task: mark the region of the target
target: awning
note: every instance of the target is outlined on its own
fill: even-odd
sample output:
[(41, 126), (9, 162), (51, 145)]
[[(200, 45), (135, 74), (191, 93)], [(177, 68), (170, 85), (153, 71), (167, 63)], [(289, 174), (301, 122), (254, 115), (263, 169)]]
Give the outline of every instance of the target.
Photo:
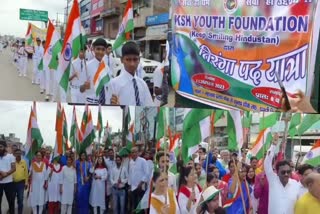
[(145, 41), (160, 40), (165, 40), (167, 39), (167, 35), (165, 34), (161, 35), (152, 35), (146, 36), (138, 40), (139, 41)]

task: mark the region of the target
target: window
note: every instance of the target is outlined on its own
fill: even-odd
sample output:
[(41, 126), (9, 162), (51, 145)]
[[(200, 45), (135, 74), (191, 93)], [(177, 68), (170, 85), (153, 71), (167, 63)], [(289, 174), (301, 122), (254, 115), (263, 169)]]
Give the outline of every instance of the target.
[(85, 29), (90, 27), (90, 19), (87, 19), (83, 21), (82, 22), (83, 29), (84, 27)]
[(103, 27), (103, 20), (101, 19), (97, 20), (96, 21), (96, 27), (95, 31), (102, 31)]
[(116, 30), (117, 28), (118, 30), (119, 24), (118, 22), (117, 22), (113, 22), (112, 25), (112, 29)]
[(92, 10), (96, 10), (98, 6), (98, 3), (94, 3), (92, 9)]
[(100, 0), (98, 4), (98, 8), (103, 7), (104, 3), (104, 0)]

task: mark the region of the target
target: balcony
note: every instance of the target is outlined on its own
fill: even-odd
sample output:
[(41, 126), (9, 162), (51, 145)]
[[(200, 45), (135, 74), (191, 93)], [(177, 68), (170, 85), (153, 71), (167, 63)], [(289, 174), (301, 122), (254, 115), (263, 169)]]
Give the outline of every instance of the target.
[(120, 15), (120, 11), (119, 7), (113, 7), (115, 8), (107, 9), (103, 10), (100, 15), (101, 18), (106, 17), (118, 16)]
[(141, 8), (138, 12), (138, 10), (133, 11), (136, 12), (134, 19), (134, 24), (135, 28), (144, 27), (145, 27), (146, 19), (147, 16), (151, 16), (152, 14), (152, 9), (150, 8)]

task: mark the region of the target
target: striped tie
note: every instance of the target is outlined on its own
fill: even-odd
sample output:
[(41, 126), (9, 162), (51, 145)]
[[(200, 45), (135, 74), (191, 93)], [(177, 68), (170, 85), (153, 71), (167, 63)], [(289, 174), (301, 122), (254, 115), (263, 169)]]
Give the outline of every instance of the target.
[(139, 106), (140, 106), (139, 89), (138, 91), (138, 88), (137, 83), (135, 78), (133, 78), (133, 84), (135, 93), (136, 105)]
[(99, 95), (99, 104), (104, 105), (105, 103), (105, 91), (104, 87), (103, 87)]

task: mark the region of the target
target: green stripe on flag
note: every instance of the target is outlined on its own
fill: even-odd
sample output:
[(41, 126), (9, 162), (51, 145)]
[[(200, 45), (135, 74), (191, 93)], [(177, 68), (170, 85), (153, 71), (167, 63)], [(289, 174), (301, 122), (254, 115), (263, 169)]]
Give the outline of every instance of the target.
[(260, 118), (260, 131), (261, 131), (267, 128), (274, 126), (276, 124), (280, 117), (280, 113), (278, 112), (274, 112), (276, 113), (273, 113), (267, 116), (263, 117)]
[(58, 42), (56, 42), (52, 48), (52, 54), (51, 61), (50, 61), (48, 66), (51, 70), (52, 69), (56, 70), (58, 67), (59, 63), (58, 56), (62, 49), (62, 43), (60, 39)]
[(272, 142), (273, 136), (272, 138), (272, 134), (273, 133), (269, 132), (266, 138), (265, 140), (264, 138), (264, 143), (262, 148), (260, 149), (256, 155), (256, 156), (258, 159), (259, 160), (263, 159), (264, 157), (264, 153), (267, 152)]
[(99, 83), (99, 84), (96, 91), (96, 95), (99, 96), (100, 93), (103, 88), (104, 88), (105, 84), (107, 84), (110, 80), (110, 78), (108, 74), (104, 76)]
[(301, 122), (301, 114), (299, 113), (297, 113), (293, 115), (291, 119), (289, 127), (289, 131), (288, 132), (291, 138), (297, 133), (297, 127)]
[(300, 137), (304, 133), (314, 124), (320, 120), (320, 114), (306, 114), (306, 115), (303, 119), (300, 125), (299, 124), (298, 133), (297, 133)]
[(70, 69), (71, 63), (69, 63), (67, 68), (64, 72), (61, 79), (59, 85), (60, 83), (60, 85), (65, 91), (66, 93), (68, 89), (69, 79), (70, 73)]

